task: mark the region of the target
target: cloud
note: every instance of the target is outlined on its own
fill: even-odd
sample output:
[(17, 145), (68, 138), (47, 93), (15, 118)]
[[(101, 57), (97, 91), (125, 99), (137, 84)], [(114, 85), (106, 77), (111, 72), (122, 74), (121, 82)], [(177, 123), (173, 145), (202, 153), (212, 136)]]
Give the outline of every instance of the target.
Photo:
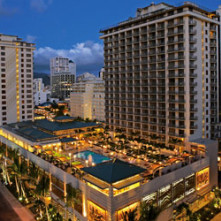
[(26, 41), (30, 43), (34, 43), (36, 39), (36, 36), (28, 35), (27, 34)]
[(63, 49), (54, 49), (50, 47), (46, 47), (37, 49), (35, 52), (35, 71), (38, 72), (44, 72), (48, 73), (50, 72), (49, 67), (51, 58), (58, 56), (66, 57), (72, 60), (76, 63), (77, 67), (77, 73), (80, 74), (84, 72), (88, 72), (92, 73), (97, 74), (103, 66), (103, 45), (89, 41), (87, 42), (74, 44), (73, 47), (67, 50)]
[(17, 8), (9, 8), (5, 6), (5, 0), (0, 0), (0, 16), (10, 16), (15, 14), (19, 11), (18, 10)]
[(30, 3), (31, 8), (37, 11), (38, 12), (42, 12), (46, 10), (51, 3), (52, 5), (52, 1), (54, 0), (31, 0)]

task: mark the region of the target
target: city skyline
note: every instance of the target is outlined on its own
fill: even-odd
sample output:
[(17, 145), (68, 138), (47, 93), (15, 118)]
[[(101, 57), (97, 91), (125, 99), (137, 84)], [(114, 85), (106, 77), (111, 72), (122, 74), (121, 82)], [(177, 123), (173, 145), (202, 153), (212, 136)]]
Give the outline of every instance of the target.
[[(91, 3), (83, 2), (51, 0), (20, 0), (18, 4), (14, 4), (13, 0), (0, 0), (0, 16), (9, 22), (1, 21), (5, 24), (0, 33), (0, 199), (0, 221), (18, 220), (85, 221), (139, 221), (220, 220), (221, 214), (221, 14), (221, 3), (216, 0), (211, 4), (206, 0), (203, 7), (200, 1), (170, 2), (135, 0), (117, 2), (113, 0), (109, 6), (99, 0)], [(12, 28), (14, 33), (7, 33)], [(14, 22), (9, 24), (11, 18)]]
[[(137, 0), (123, 1), (112, 1), (106, 8), (106, 4), (99, 0), (91, 2), (84, 1), (78, 2), (67, 0), (65, 5), (57, 0), (43, 0), (39, 1), (33, 0), (21, 0), (19, 5), (11, 0), (0, 0), (0, 16), (4, 22), (0, 24), (1, 32), (10, 35), (17, 35), (28, 41), (36, 43), (37, 48), (35, 52), (35, 72), (49, 73), (49, 62), (50, 58), (58, 56), (68, 57), (76, 62), (77, 66), (77, 75), (87, 71), (97, 75), (99, 71), (103, 66), (103, 44), (99, 37), (99, 30), (109, 25), (117, 23), (129, 17), (135, 17), (135, 8), (145, 7), (152, 2), (144, 0), (136, 1)], [(218, 7), (220, 1), (216, 0), (211, 2), (207, 0), (202, 3), (200, 0), (193, 2), (214, 10)], [(174, 0), (167, 3), (170, 4), (180, 4), (179, 0)], [(62, 13), (62, 17), (57, 15), (62, 10), (68, 13)], [(162, 2), (160, 1), (153, 1), (156, 3)], [(124, 10), (120, 10), (123, 6)]]

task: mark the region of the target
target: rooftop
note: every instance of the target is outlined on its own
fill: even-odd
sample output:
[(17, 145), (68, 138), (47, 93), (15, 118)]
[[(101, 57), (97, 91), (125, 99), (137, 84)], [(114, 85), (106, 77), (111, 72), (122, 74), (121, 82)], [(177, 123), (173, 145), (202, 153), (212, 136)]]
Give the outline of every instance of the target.
[(146, 170), (142, 168), (137, 166), (117, 159), (113, 159), (113, 160), (102, 163), (92, 167), (86, 167), (82, 169), (85, 172), (97, 178), (110, 184), (111, 184), (136, 175), (141, 173), (145, 171)]
[(52, 139), (56, 139), (56, 136), (50, 134), (42, 131), (38, 129), (35, 127), (34, 126), (32, 121), (25, 121), (27, 122), (22, 122), (10, 124), (3, 126), (3, 128), (7, 128), (6, 129), (23, 137), (34, 142), (47, 140)]
[(58, 116), (53, 119), (56, 121), (73, 121), (75, 118), (65, 115), (66, 116)]
[(55, 132), (53, 131), (58, 131), (72, 129), (78, 129), (88, 127), (98, 126), (97, 125), (95, 122), (83, 122), (77, 121), (59, 122), (53, 122), (45, 119), (43, 120), (37, 120), (35, 121), (35, 125), (40, 128), (44, 129), (48, 131)]
[(63, 138), (59, 140), (63, 143), (73, 142), (77, 140), (73, 138)]
[(167, 4), (162, 2), (162, 3), (157, 4), (151, 3), (150, 5), (143, 8), (139, 8), (137, 9), (137, 13), (135, 17), (130, 17), (126, 20), (110, 26), (104, 28), (100, 30), (100, 33), (103, 33), (110, 29), (111, 29), (115, 28), (119, 26), (123, 26), (130, 23), (141, 19), (145, 19), (165, 12), (166, 11), (182, 8), (188, 6), (190, 6), (197, 10), (206, 14), (211, 13), (217, 14), (215, 10), (212, 10), (198, 4), (193, 3), (190, 1), (185, 1), (185, 2), (173, 5)]
[(50, 102), (46, 102), (44, 103), (43, 103), (37, 106), (41, 107), (45, 107), (50, 106), (53, 104)]

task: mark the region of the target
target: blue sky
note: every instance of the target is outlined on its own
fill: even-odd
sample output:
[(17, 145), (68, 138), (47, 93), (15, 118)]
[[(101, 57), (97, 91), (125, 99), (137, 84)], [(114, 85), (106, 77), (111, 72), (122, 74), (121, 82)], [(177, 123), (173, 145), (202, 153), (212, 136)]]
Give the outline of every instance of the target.
[[(135, 16), (136, 9), (140, 7), (144, 7), (148, 5), (153, 1), (144, 0), (0, 0), (0, 33), (16, 35), (26, 40), (35, 42), (37, 49), (35, 53), (35, 70), (39, 72), (49, 72), (49, 59), (57, 55), (67, 56), (74, 60), (77, 64), (77, 72), (80, 73), (87, 71), (96, 74), (103, 65), (103, 45), (101, 40), (99, 40), (99, 30), (104, 27), (108, 26), (127, 19), (129, 17)], [(219, 3), (221, 6), (221, 0), (198, 0), (194, 2), (209, 8), (214, 9), (218, 8)], [(181, 2), (174, 0), (172, 1), (164, 1), (170, 4), (177, 4)], [(155, 1), (153, 2), (158, 3), (162, 1)]]

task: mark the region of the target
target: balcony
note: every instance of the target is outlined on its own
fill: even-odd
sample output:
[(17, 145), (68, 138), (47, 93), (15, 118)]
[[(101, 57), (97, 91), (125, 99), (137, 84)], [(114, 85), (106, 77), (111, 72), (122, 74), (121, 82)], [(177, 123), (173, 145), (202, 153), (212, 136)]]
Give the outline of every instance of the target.
[(198, 110), (198, 108), (190, 108), (190, 111), (193, 112), (197, 112)]
[(197, 129), (198, 128), (197, 125), (190, 125), (190, 129)]
[(176, 117), (178, 116), (169, 115), (168, 117), (169, 119), (178, 120), (185, 120), (185, 117), (178, 117), (180, 116)]
[(190, 60), (196, 60), (197, 58), (198, 57), (194, 55), (190, 55), (189, 59), (190, 57)]
[(192, 69), (196, 69), (197, 67), (197, 65), (195, 64), (190, 64), (190, 68)]
[(197, 82), (190, 82), (190, 86), (193, 87), (197, 86)]
[(171, 103), (185, 103), (185, 99), (168, 99), (168, 102)]
[(184, 60), (185, 58), (185, 56), (183, 55), (181, 56), (170, 56), (168, 57), (168, 61), (173, 61), (180, 60)]
[(174, 132), (169, 132), (168, 134), (171, 136), (184, 138), (186, 136), (185, 133), (181, 134), (178, 134)]
[(168, 23), (167, 28), (168, 26), (168, 28), (177, 26), (184, 25), (184, 21), (179, 21), (175, 23)]
[(169, 107), (168, 109), (171, 111), (176, 111), (185, 112), (185, 108), (179, 108)]
[(190, 43), (196, 43), (197, 41), (197, 39), (195, 38), (190, 38), (189, 42), (190, 40)]
[(184, 30), (179, 30), (177, 31), (169, 31), (167, 35), (170, 36), (181, 34), (184, 34)]
[(184, 69), (185, 68), (184, 64), (179, 64), (177, 65), (170, 65), (169, 64), (168, 69)]
[(167, 44), (175, 44), (184, 42), (186, 40), (183, 38), (179, 38), (176, 40), (168, 40)]
[(174, 52), (184, 51), (185, 49), (185, 47), (180, 47), (176, 48), (168, 48), (168, 51), (169, 53)]
[(189, 20), (189, 25), (195, 26), (197, 23), (197, 21), (195, 20)]
[(196, 116), (190, 116), (190, 120), (198, 120), (198, 117)]
[(177, 73), (179, 74), (173, 73), (171, 73), (167, 76), (173, 78), (175, 77), (176, 78), (182, 77), (181, 78), (185, 77), (185, 74), (183, 73)]
[(178, 94), (181, 95), (185, 94), (185, 91), (181, 91), (175, 90), (177, 91), (168, 91), (168, 94), (174, 95)]
[(197, 48), (195, 47), (191, 47), (188, 49), (192, 52), (196, 52), (197, 50)]
[(194, 35), (198, 32), (197, 31), (192, 29), (190, 29), (189, 32), (189, 34)]

